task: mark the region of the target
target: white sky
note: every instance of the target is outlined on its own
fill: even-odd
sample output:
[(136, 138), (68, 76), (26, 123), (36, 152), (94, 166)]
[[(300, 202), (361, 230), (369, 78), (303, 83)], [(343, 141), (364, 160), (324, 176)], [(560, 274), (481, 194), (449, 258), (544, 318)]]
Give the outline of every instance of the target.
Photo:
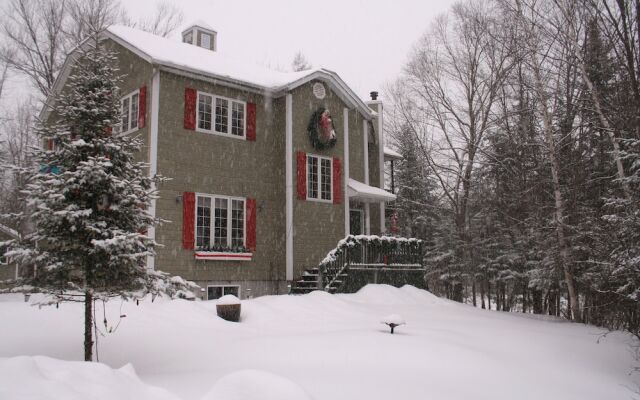
[[(314, 67), (324, 67), (337, 72), (358, 95), (366, 100), (373, 89), (379, 91), (384, 100), (384, 83), (391, 81), (398, 75), (411, 48), (435, 17), (449, 8), (454, 0), (324, 0), (320, 1), (298, 0), (169, 0), (183, 10), (185, 16), (184, 25), (174, 33), (174, 39), (179, 40), (181, 30), (195, 20), (204, 20), (218, 32), (218, 49), (239, 58), (273, 68), (288, 70), (295, 53), (300, 50)], [(120, 0), (134, 19), (154, 13), (156, 0)], [(5, 105), (25, 96), (27, 85), (15, 77), (7, 83), (3, 101)], [(0, 0), (0, 4), (5, 5), (7, 0)]]
[[(382, 91), (384, 83), (393, 79), (400, 71), (412, 46), (426, 29), (435, 16), (445, 11), (452, 4), (453, 0), (325, 0), (319, 1), (293, 0), (170, 0), (182, 9), (185, 15), (185, 25), (199, 19), (209, 23), (218, 33), (218, 46), (221, 51), (267, 66), (288, 70), (295, 53), (300, 50), (315, 67), (321, 66), (337, 72), (363, 99), (367, 99), (371, 90)], [(132, 15), (139, 16), (154, 9), (155, 0), (122, 0)]]

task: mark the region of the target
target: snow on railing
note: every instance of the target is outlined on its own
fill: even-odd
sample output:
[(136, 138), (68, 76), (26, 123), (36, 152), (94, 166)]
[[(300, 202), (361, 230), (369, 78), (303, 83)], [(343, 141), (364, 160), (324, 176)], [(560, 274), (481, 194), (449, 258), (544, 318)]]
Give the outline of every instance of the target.
[(335, 249), (331, 250), (321, 262), (318, 269), (321, 275), (320, 281), (324, 290), (330, 290), (337, 287), (336, 283), (342, 283), (341, 280), (349, 269), (359, 270), (387, 268), (391, 270), (412, 270), (423, 269), (422, 256), (422, 241), (418, 239), (387, 236), (363, 235), (349, 235), (338, 243)]

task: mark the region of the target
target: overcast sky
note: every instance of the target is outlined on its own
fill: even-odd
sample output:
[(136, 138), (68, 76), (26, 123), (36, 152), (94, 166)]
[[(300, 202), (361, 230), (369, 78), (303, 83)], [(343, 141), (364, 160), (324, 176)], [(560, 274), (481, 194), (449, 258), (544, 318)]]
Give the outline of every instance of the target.
[[(336, 71), (362, 98), (368, 98), (368, 93), (373, 90), (382, 91), (383, 82), (392, 80), (399, 72), (411, 47), (426, 29), (435, 16), (443, 12), (452, 4), (453, 0), (325, 0), (319, 1), (297, 0), (172, 0), (185, 14), (185, 25), (200, 19), (210, 24), (218, 33), (218, 46), (221, 51), (262, 64), (288, 70), (294, 55), (299, 49), (314, 66), (320, 66)], [(153, 9), (155, 0), (122, 0), (132, 14), (138, 16)]]
[[(367, 99), (370, 91), (377, 90), (382, 93), (384, 83), (393, 80), (399, 73), (411, 48), (436, 16), (447, 10), (454, 0), (325, 0), (319, 1), (297, 0), (169, 0), (184, 11), (184, 25), (174, 33), (173, 39), (179, 40), (182, 28), (197, 20), (204, 20), (218, 32), (218, 47), (220, 51), (248, 61), (278, 69), (288, 70), (295, 53), (300, 50), (314, 67), (325, 67), (338, 73), (362, 99)], [(154, 12), (156, 0), (120, 0), (134, 19)], [(7, 85), (3, 105), (11, 105), (17, 99), (24, 97), (27, 86), (15, 77)], [(7, 0), (0, 0), (0, 4), (5, 5)]]

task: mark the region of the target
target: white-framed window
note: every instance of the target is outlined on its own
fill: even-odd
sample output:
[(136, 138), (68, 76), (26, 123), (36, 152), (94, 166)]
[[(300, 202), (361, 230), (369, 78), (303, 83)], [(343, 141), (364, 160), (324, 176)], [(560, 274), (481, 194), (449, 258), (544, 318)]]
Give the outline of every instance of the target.
[(332, 158), (313, 155), (307, 155), (307, 199), (330, 202), (333, 200), (332, 185)]
[(132, 132), (138, 129), (139, 105), (139, 90), (136, 90), (124, 96), (121, 100), (121, 125), (118, 131), (123, 134)]
[(202, 132), (218, 134), (239, 138), (245, 138), (246, 124), (246, 103), (241, 101), (214, 95), (209, 93), (202, 92), (198, 92), (198, 99), (197, 130)]
[(231, 249), (245, 247), (246, 243), (246, 203), (245, 198), (240, 198), (224, 196), (203, 194), (197, 194), (196, 199), (196, 221), (195, 228), (196, 248), (204, 249)]
[(211, 50), (211, 35), (206, 33), (201, 33), (203, 32), (200, 33), (201, 47)]
[(207, 285), (207, 300), (214, 300), (219, 298), (225, 295), (233, 295), (240, 298), (240, 286), (236, 285)]

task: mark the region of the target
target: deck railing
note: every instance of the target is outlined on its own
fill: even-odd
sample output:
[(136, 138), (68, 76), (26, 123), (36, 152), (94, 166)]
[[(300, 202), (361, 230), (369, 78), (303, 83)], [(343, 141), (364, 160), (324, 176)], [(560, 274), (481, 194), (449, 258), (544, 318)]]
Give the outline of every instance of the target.
[(339, 242), (336, 248), (329, 252), (318, 268), (320, 275), (319, 283), (322, 287), (318, 288), (329, 291), (337, 289), (338, 285), (346, 278), (348, 271), (353, 270), (365, 271), (369, 270), (414, 271), (424, 269), (422, 260), (423, 256), (423, 241), (413, 238), (405, 238), (385, 236), (351, 235)]

